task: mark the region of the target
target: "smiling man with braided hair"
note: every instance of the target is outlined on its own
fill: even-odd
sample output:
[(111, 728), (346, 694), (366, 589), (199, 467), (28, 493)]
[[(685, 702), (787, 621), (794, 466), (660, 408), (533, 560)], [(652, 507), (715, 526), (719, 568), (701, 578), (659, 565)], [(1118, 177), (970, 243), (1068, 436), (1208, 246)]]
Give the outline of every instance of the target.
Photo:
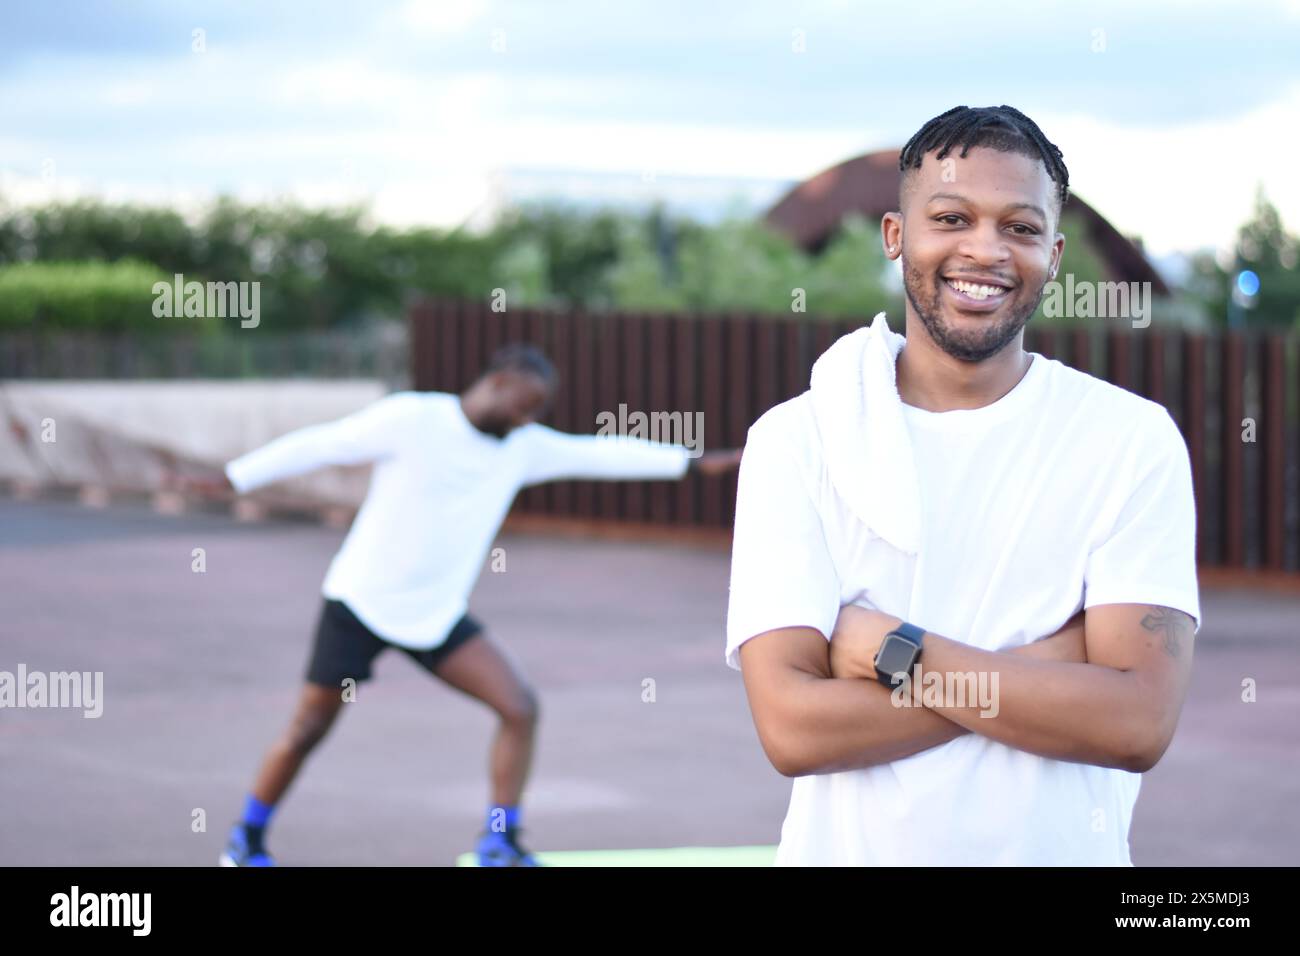
[[(1023, 348), (1023, 330), (1061, 264), (1065, 243), (1058, 226), (1069, 183), (1061, 152), (1024, 113), (1005, 107), (951, 109), (926, 123), (901, 152), (900, 208), (881, 220), (885, 255), (902, 261), (906, 294), (905, 337), (890, 330), (884, 318), (837, 341), (815, 364), (809, 391), (768, 411), (751, 427), (739, 478), (726, 644), (727, 663), (741, 668), (758, 737), (774, 768), (794, 781), (777, 862), (822, 865), (1131, 865), (1127, 835), (1141, 780), (1169, 746), (1187, 689), (1199, 609), (1195, 562), (1195, 513), (1187, 446), (1162, 406)], [(993, 702), (960, 693), (963, 686), (993, 687)]]

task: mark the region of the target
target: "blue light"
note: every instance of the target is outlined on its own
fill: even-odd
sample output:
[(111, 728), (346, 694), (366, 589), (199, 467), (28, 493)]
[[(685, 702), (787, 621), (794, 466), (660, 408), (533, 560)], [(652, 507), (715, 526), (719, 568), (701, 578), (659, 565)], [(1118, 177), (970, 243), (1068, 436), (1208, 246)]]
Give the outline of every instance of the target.
[(1258, 294), (1260, 286), (1260, 281), (1258, 275), (1254, 272), (1250, 270), (1242, 270), (1237, 277), (1237, 287), (1240, 294), (1246, 297), (1253, 297)]

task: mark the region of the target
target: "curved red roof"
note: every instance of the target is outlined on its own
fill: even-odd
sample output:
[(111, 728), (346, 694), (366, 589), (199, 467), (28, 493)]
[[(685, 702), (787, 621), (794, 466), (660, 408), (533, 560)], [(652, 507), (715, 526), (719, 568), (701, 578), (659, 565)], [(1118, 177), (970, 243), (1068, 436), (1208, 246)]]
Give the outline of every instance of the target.
[[(768, 224), (787, 235), (803, 248), (815, 252), (824, 247), (846, 215), (856, 212), (870, 219), (879, 219), (885, 213), (896, 209), (901, 172), (898, 167), (899, 150), (883, 150), (855, 157), (830, 168), (795, 186), (768, 211), (765, 218)], [(1154, 293), (1168, 296), (1168, 287), (1137, 246), (1121, 234), (1090, 206), (1072, 193), (1067, 201), (1066, 211), (1074, 213), (1083, 223), (1086, 236), (1107, 268), (1109, 281), (1150, 282)]]

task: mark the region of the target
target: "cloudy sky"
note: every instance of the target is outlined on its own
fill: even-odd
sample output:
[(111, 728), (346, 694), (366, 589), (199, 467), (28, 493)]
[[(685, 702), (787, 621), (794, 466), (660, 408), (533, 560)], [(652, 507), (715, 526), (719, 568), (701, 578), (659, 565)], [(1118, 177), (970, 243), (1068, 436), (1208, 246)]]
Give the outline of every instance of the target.
[(0, 39), (0, 199), (23, 204), (82, 195), (173, 204), (192, 210), (222, 192), (253, 201), (289, 197), (315, 205), (366, 201), (378, 219), (400, 224), (482, 223), (507, 201), (544, 197), (636, 204), (660, 197), (700, 216), (765, 205), (790, 184), (863, 151), (901, 145), (926, 119), (954, 105), (1011, 104), (1031, 115), (1064, 152), (1074, 189), (1128, 234), (1141, 234), (1154, 254), (1228, 245), (1261, 183), (1293, 231), (1300, 228), (1300, 0), (950, 3), (749, 2), (719, 4), (577, 0), (526, 3), (470, 2), (61, 2), (9, 5)]

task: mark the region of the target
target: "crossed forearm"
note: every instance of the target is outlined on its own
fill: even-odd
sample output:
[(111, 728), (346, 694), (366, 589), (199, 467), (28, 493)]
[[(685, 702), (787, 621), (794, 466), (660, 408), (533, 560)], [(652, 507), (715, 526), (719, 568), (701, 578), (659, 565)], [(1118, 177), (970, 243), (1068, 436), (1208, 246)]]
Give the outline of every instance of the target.
[(828, 674), (804, 674), (790, 677), (791, 684), (781, 693), (783, 714), (772, 722), (771, 736), (778, 741), (777, 750), (785, 756), (782, 772), (789, 776), (834, 772), (888, 763), (942, 744), (968, 732), (965, 728), (924, 707), (896, 708), (886, 687), (858, 678), (832, 678)]
[[(986, 719), (972, 727), (923, 706), (899, 707), (891, 691), (872, 679), (832, 677), (828, 663), (825, 672), (798, 674), (782, 696), (787, 717), (773, 730), (788, 734), (789, 746), (785, 752), (799, 754), (795, 774), (827, 773), (889, 763), (943, 744), (972, 731), (982, 732)], [(992, 653), (999, 663), (1012, 659), (1031, 664), (1045, 663), (1049, 652), (1045, 644), (1040, 642)]]
[[(1032, 659), (1004, 653), (986, 651), (927, 632), (921, 666), (924, 672), (941, 675), (984, 672), (989, 687), (996, 687), (996, 708), (983, 709), (978, 701), (967, 700), (964, 707), (951, 706), (955, 701), (946, 699), (938, 710), (927, 706), (927, 712), (943, 716), (955, 724), (1016, 749), (1054, 759), (1128, 769), (1141, 761), (1142, 743), (1138, 732), (1145, 724), (1157, 720), (1154, 709), (1150, 721), (1141, 720), (1147, 695), (1138, 674), (1096, 664)], [(924, 680), (913, 691), (924, 696)]]

